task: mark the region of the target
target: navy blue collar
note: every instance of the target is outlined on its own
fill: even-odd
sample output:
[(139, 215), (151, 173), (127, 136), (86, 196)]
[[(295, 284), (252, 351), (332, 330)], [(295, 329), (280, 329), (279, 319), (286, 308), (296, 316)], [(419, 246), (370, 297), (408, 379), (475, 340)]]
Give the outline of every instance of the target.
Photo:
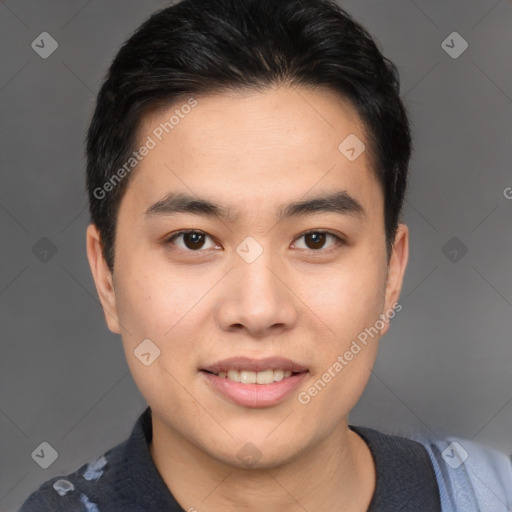
[[(376, 487), (368, 512), (406, 511), (411, 512), (441, 512), (439, 491), (433, 467), (427, 452), (420, 443), (401, 437), (381, 433), (370, 428), (350, 425), (351, 429), (361, 436), (368, 445), (374, 459), (377, 474)], [(119, 465), (112, 459), (112, 464), (117, 470), (118, 479), (131, 485), (126, 487), (126, 498), (131, 505), (130, 509), (137, 510), (137, 504), (143, 510), (157, 510), (173, 512), (185, 512), (175, 500), (158, 472), (151, 456), (149, 445), (152, 439), (152, 423), (151, 410), (149, 405), (139, 417), (128, 440), (126, 441)]]
[(426, 449), (418, 442), (402, 437), (382, 433), (367, 427), (349, 425), (349, 428), (361, 436), (368, 446), (373, 457), (376, 468), (376, 486), (372, 500), (367, 512), (402, 512), (441, 512), (441, 506), (439, 488), (432, 463)]

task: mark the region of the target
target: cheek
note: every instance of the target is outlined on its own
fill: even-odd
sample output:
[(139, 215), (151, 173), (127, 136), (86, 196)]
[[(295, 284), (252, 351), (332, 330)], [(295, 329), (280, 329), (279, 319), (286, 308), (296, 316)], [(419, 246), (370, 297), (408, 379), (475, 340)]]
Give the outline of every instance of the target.
[(163, 340), (172, 337), (175, 330), (193, 309), (198, 300), (208, 291), (207, 284), (199, 278), (195, 280), (181, 272), (179, 268), (175, 268), (172, 272), (160, 265), (149, 265), (150, 269), (142, 272), (134, 266), (130, 268), (126, 267), (119, 277), (122, 284), (116, 294), (118, 310), (121, 321), (126, 325), (128, 332), (147, 337), (153, 337)]
[(364, 257), (352, 257), (350, 262), (345, 260), (341, 266), (329, 268), (324, 275), (315, 277), (304, 289), (304, 301), (334, 333), (330, 333), (345, 341), (349, 337), (357, 335), (360, 330), (374, 324), (382, 310), (384, 302), (385, 278), (385, 268), (378, 262), (378, 258)]
[[(149, 265), (151, 270), (140, 271), (141, 267), (134, 264), (122, 266), (118, 277), (119, 285), (116, 291), (117, 308), (120, 321), (124, 328), (122, 337), (127, 358), (134, 359), (134, 351), (146, 339), (150, 339), (160, 350), (159, 358), (155, 360), (155, 367), (162, 366), (169, 369), (174, 374), (184, 376), (186, 372), (193, 371), (190, 367), (190, 361), (197, 357), (199, 328), (203, 320), (197, 318), (205, 312), (201, 305), (206, 304), (207, 295), (214, 283), (202, 274), (194, 276), (176, 267), (172, 271), (160, 264)], [(135, 370), (139, 371), (140, 362), (135, 360)]]
[[(163, 328), (158, 324), (162, 317), (160, 313), (160, 308), (167, 308), (173, 305), (167, 304), (164, 305), (164, 301), (170, 300), (171, 297), (161, 296), (161, 291), (154, 286), (151, 275), (143, 274), (137, 274), (128, 270), (124, 275), (120, 272), (119, 278), (122, 283), (116, 291), (116, 300), (118, 313), (120, 320), (125, 328), (125, 334), (132, 338), (147, 337), (151, 338), (156, 335), (157, 331)], [(169, 323), (167, 329), (171, 327)]]
[[(116, 292), (119, 318), (123, 326), (122, 341), (126, 359), (134, 380), (139, 390), (150, 404), (162, 399), (170, 407), (172, 415), (178, 415), (180, 407), (187, 402), (187, 395), (183, 393), (181, 383), (188, 382), (196, 372), (190, 361), (197, 359), (197, 321), (194, 317), (194, 306), (206, 291), (197, 290), (174, 273), (172, 279), (155, 268), (153, 272), (137, 273), (133, 270), (123, 275), (119, 274), (119, 281), (123, 283)], [(175, 396), (175, 406), (168, 403), (166, 397)], [(191, 415), (198, 413), (193, 404), (188, 406)], [(146, 360), (149, 364), (145, 365), (143, 354), (150, 353)]]
[(330, 274), (329, 279), (323, 280), (322, 289), (316, 286), (305, 301), (316, 314), (309, 316), (317, 322), (314, 328), (317, 334), (322, 333), (316, 338), (315, 365), (308, 387), (303, 391), (307, 394), (303, 398), (308, 401), (307, 405), (299, 401), (302, 407), (310, 413), (304, 417), (304, 427), (316, 428), (312, 418), (323, 417), (325, 430), (336, 423), (354, 407), (367, 385), (376, 358), (380, 335), (375, 327), (383, 308), (383, 291), (385, 284), (385, 275), (382, 269), (376, 262), (361, 258), (359, 263)]

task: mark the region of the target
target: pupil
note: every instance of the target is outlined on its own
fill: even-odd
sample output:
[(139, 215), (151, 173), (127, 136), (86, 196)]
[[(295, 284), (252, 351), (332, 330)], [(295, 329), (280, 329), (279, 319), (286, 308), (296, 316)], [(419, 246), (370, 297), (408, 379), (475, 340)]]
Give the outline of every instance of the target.
[(324, 244), (326, 235), (325, 233), (312, 233), (307, 235), (306, 236), (306, 241), (308, 237), (314, 238), (313, 239), (313, 247), (311, 247), (307, 244), (309, 248), (315, 249), (316, 248), (320, 247)]
[[(199, 248), (202, 246), (204, 235), (199, 233), (185, 233), (184, 236), (184, 241), (188, 248), (195, 249)], [(191, 242), (191, 246), (186, 242)]]

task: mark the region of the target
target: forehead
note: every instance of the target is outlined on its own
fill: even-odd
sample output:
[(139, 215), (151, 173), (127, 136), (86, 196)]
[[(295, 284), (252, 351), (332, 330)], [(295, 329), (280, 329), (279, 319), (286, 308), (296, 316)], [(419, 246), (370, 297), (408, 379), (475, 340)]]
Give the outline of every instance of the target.
[(195, 106), (185, 108), (187, 99), (148, 114), (141, 120), (138, 133), (138, 147), (151, 140), (153, 148), (141, 160), (133, 176), (127, 192), (142, 210), (174, 191), (200, 196), (204, 198), (229, 197), (230, 212), (236, 216), (242, 208), (280, 207), (283, 197), (290, 200), (335, 188), (357, 194), (366, 211), (370, 204), (364, 205), (379, 188), (371, 168), (369, 151), (365, 150), (354, 160), (349, 160), (339, 146), (348, 137), (354, 137), (367, 147), (363, 124), (351, 104), (332, 91), (290, 87), (275, 87), (260, 92), (240, 91), (195, 97)]

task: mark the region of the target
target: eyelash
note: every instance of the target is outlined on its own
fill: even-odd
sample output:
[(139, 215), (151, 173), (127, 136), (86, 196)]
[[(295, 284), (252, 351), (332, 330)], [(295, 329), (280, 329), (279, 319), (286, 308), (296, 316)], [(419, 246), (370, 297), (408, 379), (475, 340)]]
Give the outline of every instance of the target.
[[(339, 236), (329, 231), (325, 230), (310, 230), (299, 235), (296, 239), (297, 240), (307, 235), (312, 233), (329, 235), (335, 239), (335, 245), (331, 248), (326, 250), (320, 249), (317, 250), (313, 249), (309, 249), (310, 252), (315, 253), (326, 254), (330, 254), (341, 246), (346, 244), (345, 240)], [(172, 244), (176, 238), (184, 234), (193, 233), (203, 234), (212, 239), (212, 237), (203, 231), (191, 229), (192, 230), (182, 230), (173, 234), (172, 236), (168, 237), (165, 241), (166, 244)], [(183, 252), (196, 253), (200, 253), (206, 251), (203, 249), (194, 250), (177, 248)]]

